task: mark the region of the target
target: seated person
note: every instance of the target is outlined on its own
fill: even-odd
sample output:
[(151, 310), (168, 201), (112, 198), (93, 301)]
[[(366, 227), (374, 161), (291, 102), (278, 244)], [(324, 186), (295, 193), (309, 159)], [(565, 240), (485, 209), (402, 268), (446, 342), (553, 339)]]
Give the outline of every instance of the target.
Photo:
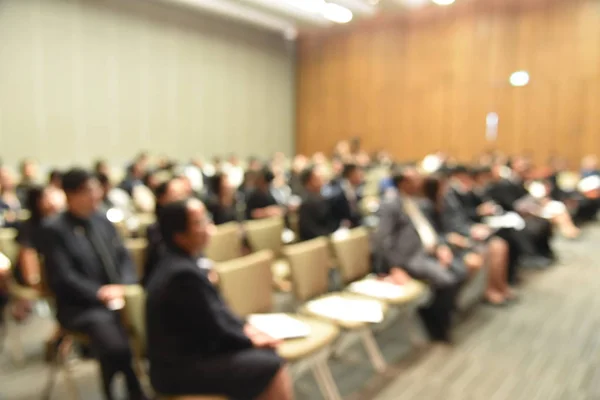
[(374, 237), (375, 263), (376, 272), (381, 273), (401, 276), (399, 270), (403, 270), (413, 278), (425, 281), (431, 286), (434, 296), (433, 302), (426, 307), (420, 310), (421, 317), (432, 340), (450, 342), (451, 317), (456, 305), (456, 297), (465, 276), (465, 267), (460, 259), (454, 257), (449, 247), (440, 241), (436, 232), (427, 219), (420, 211), (417, 198), (420, 194), (420, 178), (415, 168), (406, 168), (394, 173), (394, 179), (399, 195), (384, 201), (380, 209), (380, 223)]
[(207, 197), (206, 204), (207, 209), (210, 214), (215, 225), (219, 225), (238, 220), (238, 205), (236, 189), (229, 181), (228, 175), (223, 173), (218, 172), (208, 180), (209, 186), (209, 193)]
[(429, 176), (424, 179), (422, 191), (424, 198), (419, 204), (422, 211), (438, 234), (449, 246), (452, 250), (455, 256), (462, 259), (464, 264), (467, 268), (469, 276), (472, 276), (483, 267), (484, 260), (480, 253), (474, 247), (468, 237), (455, 232), (444, 232), (441, 218), (443, 203), (443, 198), (448, 184), (442, 176)]
[(361, 225), (362, 221), (362, 216), (360, 208), (360, 201), (362, 197), (363, 171), (355, 164), (346, 164), (343, 169), (341, 179), (332, 181), (324, 190), (324, 195), (328, 198), (331, 203), (332, 212), (338, 226), (344, 226), (348, 228), (353, 228)]
[(63, 327), (71, 331), (84, 333), (89, 336), (92, 350), (99, 361), (105, 398), (111, 400), (115, 398), (111, 386), (114, 376), (120, 372), (125, 376), (130, 400), (146, 399), (132, 366), (132, 356), (127, 335), (117, 309), (123, 305), (124, 285), (137, 283), (134, 266), (120, 236), (111, 222), (103, 215), (97, 212), (100, 196), (100, 189), (98, 183), (90, 172), (74, 167), (63, 176), (63, 185), (67, 198), (67, 210), (45, 224), (43, 252), (48, 282), (56, 298), (57, 319)]
[(209, 239), (210, 222), (203, 204), (198, 200), (192, 199), (167, 204), (159, 215), (159, 226), (167, 250), (162, 256), (158, 266), (147, 287), (147, 326), (148, 356), (150, 363), (150, 377), (152, 385), (159, 393), (171, 395), (218, 395), (238, 399), (288, 400), (293, 398), (292, 383), (282, 360), (274, 351), (279, 342), (246, 324), (230, 311), (208, 278), (208, 269), (198, 267), (202, 259), (201, 255)]
[[(500, 238), (492, 236), (490, 230), (486, 227), (468, 220), (466, 213), (457, 201), (449, 203), (448, 192), (453, 190), (449, 187), (443, 187), (438, 179), (430, 178), (424, 183), (424, 194), (434, 205), (435, 215), (439, 224), (439, 231), (444, 235), (445, 239), (456, 255), (463, 258), (463, 262), (472, 271), (482, 267), (483, 257), (489, 260), (489, 279), (485, 295), (485, 300), (492, 305), (503, 305), (514, 297), (508, 285), (507, 269), (508, 265), (508, 250), (506, 242)], [(448, 214), (454, 214), (453, 219), (448, 223)]]
[[(18, 253), (16, 266), (13, 270), (13, 275), (16, 281), (21, 285), (41, 290), (46, 289), (40, 286), (42, 282), (42, 270), (39, 257), (44, 243), (43, 228), (43, 223), (51, 216), (57, 213), (61, 208), (62, 204), (53, 201), (50, 187), (30, 186), (27, 193), (26, 206), (30, 213), (30, 217), (19, 226), (16, 241), (18, 245)], [(30, 304), (28, 301), (18, 302), (13, 312), (14, 317), (18, 320), (22, 320), (29, 314), (30, 308)]]
[(18, 227), (18, 214), (22, 209), (22, 205), (17, 195), (14, 179), (12, 173), (5, 167), (0, 166), (0, 227)]
[(4, 321), (4, 310), (7, 305), (9, 300), (8, 289), (8, 282), (10, 278), (11, 267), (11, 263), (9, 259), (4, 254), (0, 252), (0, 327)]
[[(163, 250), (162, 241), (157, 221), (147, 227), (146, 235), (147, 245), (145, 252), (144, 276), (142, 278), (142, 283), (145, 285), (153, 272), (160, 254)], [(178, 178), (170, 178), (163, 182), (159, 183), (155, 191), (156, 201), (156, 206), (155, 213), (157, 220), (161, 210), (165, 205), (175, 201), (183, 199), (188, 197), (184, 183)]]
[(282, 216), (284, 215), (284, 208), (280, 206), (275, 198), (270, 191), (271, 184), (274, 178), (273, 174), (268, 168), (264, 168), (255, 176), (254, 188), (247, 193), (245, 201), (246, 201), (246, 219), (251, 220)]
[(545, 219), (535, 215), (525, 209), (519, 207), (519, 199), (529, 195), (522, 180), (512, 175), (512, 171), (507, 167), (501, 164), (495, 164), (492, 168), (491, 174), (488, 178), (487, 188), (485, 192), (489, 200), (491, 200), (505, 211), (509, 211), (518, 212), (525, 221), (526, 225), (524, 230), (534, 245), (536, 255), (553, 260), (555, 257), (550, 245), (550, 240), (552, 236), (552, 224)]
[(331, 211), (330, 204), (325, 197), (320, 193), (323, 186), (323, 180), (317, 168), (310, 167), (301, 172), (300, 179), (304, 187), (304, 191), (303, 199), (298, 212), (298, 225), (300, 240), (308, 240), (323, 236), (328, 236), (339, 227)]

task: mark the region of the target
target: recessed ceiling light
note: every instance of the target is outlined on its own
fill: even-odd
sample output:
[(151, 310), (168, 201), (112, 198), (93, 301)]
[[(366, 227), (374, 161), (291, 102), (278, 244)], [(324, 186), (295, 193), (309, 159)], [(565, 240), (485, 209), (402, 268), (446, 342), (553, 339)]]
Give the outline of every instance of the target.
[(528, 72), (526, 71), (517, 71), (510, 75), (509, 81), (511, 85), (517, 87), (521, 87), (525, 86), (529, 83), (530, 77)]
[(435, 4), (443, 6), (449, 5), (454, 3), (456, 1), (454, 0), (432, 0)]
[(323, 16), (327, 19), (334, 22), (339, 23), (346, 23), (351, 21), (353, 17), (352, 11), (347, 8), (334, 3), (326, 3), (323, 12)]

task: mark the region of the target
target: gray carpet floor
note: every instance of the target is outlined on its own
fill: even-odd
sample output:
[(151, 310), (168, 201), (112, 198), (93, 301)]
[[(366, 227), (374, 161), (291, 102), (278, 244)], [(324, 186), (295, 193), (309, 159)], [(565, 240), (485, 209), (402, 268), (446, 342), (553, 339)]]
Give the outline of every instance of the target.
[[(452, 347), (432, 346), (417, 350), (411, 349), (405, 330), (398, 323), (376, 336), (390, 367), (385, 374), (376, 374), (371, 368), (361, 347), (357, 346), (347, 349), (348, 359), (331, 361), (332, 370), (341, 392), (348, 400), (536, 400), (600, 400), (600, 271), (598, 259), (600, 255), (600, 226), (585, 227), (583, 239), (575, 242), (557, 240), (555, 246), (561, 259), (558, 265), (544, 271), (524, 271), (520, 303), (502, 309), (480, 306), (461, 318), (455, 331), (456, 344)], [(0, 357), (0, 400), (39, 400), (48, 378), (48, 368), (42, 361), (43, 341), (52, 332), (52, 321), (38, 316), (19, 327), (27, 358), (26, 365), (18, 367), (11, 363), (5, 351)], [(76, 361), (75, 376), (83, 400), (101, 400), (97, 367), (93, 361)], [(322, 399), (311, 376), (307, 375), (297, 381), (297, 400), (317, 400)], [(70, 400), (60, 379), (53, 394), (52, 400)]]

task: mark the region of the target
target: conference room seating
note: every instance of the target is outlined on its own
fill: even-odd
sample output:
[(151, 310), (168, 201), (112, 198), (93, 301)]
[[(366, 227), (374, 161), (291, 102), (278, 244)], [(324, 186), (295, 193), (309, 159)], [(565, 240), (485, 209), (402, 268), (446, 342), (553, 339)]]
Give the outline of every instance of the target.
[(290, 271), (288, 262), (282, 256), (283, 241), (282, 237), (284, 232), (285, 226), (283, 218), (279, 217), (261, 219), (246, 221), (242, 224), (250, 247), (253, 252), (265, 250), (269, 250), (274, 254), (274, 259), (272, 264), (273, 282), (276, 289), (284, 291), (289, 291), (289, 281)]
[[(219, 268), (220, 291), (230, 307), (240, 316), (245, 317), (255, 314), (273, 313), (273, 294), (271, 289), (273, 254), (270, 250), (263, 250), (237, 259), (222, 263)], [(306, 316), (297, 314), (288, 314), (293, 318), (307, 325), (310, 329), (310, 334), (303, 338), (285, 340), (277, 349), (278, 354), (290, 364), (292, 376), (298, 376), (304, 373), (307, 369), (311, 370), (324, 397), (333, 400), (342, 400), (331, 374), (327, 362), (330, 354), (332, 345), (339, 335), (339, 329), (335, 324)]]
[(215, 226), (215, 229), (205, 250), (205, 256), (216, 263), (228, 261), (242, 256), (243, 243), (242, 240), (242, 226), (237, 222), (231, 222)]
[(145, 265), (146, 249), (148, 245), (148, 242), (146, 238), (125, 238), (124, 243), (129, 252), (136, 269), (137, 275), (140, 279), (144, 277), (145, 273)]
[[(296, 244), (286, 246), (283, 251), (290, 265), (292, 288), (300, 313), (328, 321), (338, 326), (343, 332), (342, 337), (336, 346), (336, 355), (358, 340), (362, 341), (371, 363), (377, 372), (382, 372), (386, 369), (387, 365), (374, 338), (370, 323), (347, 318), (348, 313), (340, 309), (325, 313), (321, 310), (316, 309), (315, 302), (325, 300), (338, 299), (354, 301), (358, 305), (377, 303), (384, 317), (387, 313), (388, 308), (386, 304), (377, 300), (367, 299), (363, 296), (348, 292), (328, 292), (329, 284), (329, 273), (331, 260), (329, 243), (326, 238), (321, 237)], [(374, 315), (367, 315), (368, 319), (376, 319)]]

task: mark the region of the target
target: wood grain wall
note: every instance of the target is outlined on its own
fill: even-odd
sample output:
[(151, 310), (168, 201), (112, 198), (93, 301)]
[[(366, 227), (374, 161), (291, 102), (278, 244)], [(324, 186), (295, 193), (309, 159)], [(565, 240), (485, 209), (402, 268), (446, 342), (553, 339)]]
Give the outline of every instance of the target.
[[(297, 152), (309, 154), (318, 151), (330, 151), (337, 141), (358, 135), (367, 151), (385, 149), (400, 160), (418, 159), (435, 150), (442, 149), (465, 161), (486, 149), (495, 148), (510, 153), (530, 151), (539, 163), (554, 154), (564, 155), (574, 164), (585, 154), (600, 152), (600, 1), (584, 0), (459, 1), (450, 8), (433, 8), (400, 17), (382, 20), (340, 31), (303, 37), (298, 48), (297, 135)], [(486, 116), (491, 111), (499, 114), (499, 132), (495, 143), (485, 140)], [(527, 87), (512, 88), (508, 81), (510, 74), (518, 70), (528, 70), (532, 79)]]

